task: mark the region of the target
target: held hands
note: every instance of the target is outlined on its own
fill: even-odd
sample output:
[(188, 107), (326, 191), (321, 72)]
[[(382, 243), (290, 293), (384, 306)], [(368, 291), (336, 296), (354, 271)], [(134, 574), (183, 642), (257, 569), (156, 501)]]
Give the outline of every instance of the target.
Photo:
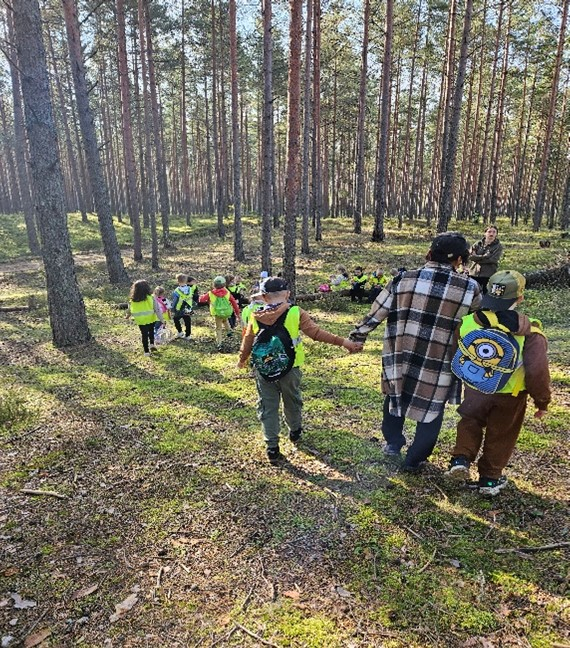
[(547, 411), (545, 410), (540, 410), (540, 409), (534, 412), (534, 418), (538, 419), (542, 419), (543, 418), (547, 415)]
[(347, 349), (351, 354), (361, 352), (364, 346), (362, 342), (355, 342), (347, 338), (343, 340), (343, 347)]

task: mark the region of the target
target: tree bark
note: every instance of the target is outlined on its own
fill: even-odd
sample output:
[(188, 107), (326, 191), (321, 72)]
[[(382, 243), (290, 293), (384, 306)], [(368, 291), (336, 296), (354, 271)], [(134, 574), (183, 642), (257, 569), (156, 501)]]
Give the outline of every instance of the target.
[(382, 90), (380, 132), (377, 173), (376, 174), (376, 206), (375, 221), (372, 236), (372, 241), (379, 242), (385, 240), (384, 225), (384, 220), (387, 208), (387, 180), (388, 152), (388, 141), (390, 121), (390, 100), (393, 26), (393, 16), (394, 0), (386, 0), (384, 52), (382, 66)]
[(119, 83), (121, 99), (121, 112), (123, 136), (125, 165), (127, 180), (129, 215), (133, 231), (134, 261), (141, 261), (143, 257), (142, 252), (142, 242), (139, 207), (139, 197), (137, 185), (135, 160), (132, 131), (132, 125), (130, 107), (130, 94), (127, 59), (125, 25), (125, 0), (116, 0), (118, 53)]
[(284, 249), (284, 277), (288, 282), (291, 293), (294, 299), (296, 288), (296, 224), (300, 179), (299, 175), (300, 149), (300, 81), (302, 26), (302, 0), (290, 0), (289, 60), (288, 79), (287, 145), (287, 164), (285, 194)]
[(238, 90), (237, 45), (236, 0), (229, 0), (229, 12), (230, 26), (229, 30), (230, 42), (231, 91), (232, 112), (231, 117), (232, 121), (233, 185), (234, 225), (234, 260), (241, 262), (245, 260), (245, 256), (243, 243), (241, 205), (241, 181), (240, 177), (241, 163), (240, 128)]
[(311, 116), (312, 116), (311, 103), (311, 55), (313, 0), (307, 0), (306, 7), (306, 16), (304, 70), (303, 125), (303, 143), (302, 166), (301, 195), (302, 234), (301, 237), (302, 243), (301, 252), (304, 254), (310, 254), (309, 233), (310, 199), (310, 187), (309, 178), (310, 156), (309, 148), (310, 144)]
[(110, 282), (116, 284), (127, 283), (129, 279), (124, 266), (113, 223), (108, 190), (104, 177), (94, 123), (94, 116), (90, 106), (79, 28), (79, 24), (75, 0), (62, 0), (70, 58), (80, 125), (89, 173), (107, 267)]
[(261, 168), (261, 217), (262, 221), (261, 230), (261, 264), (263, 269), (271, 273), (272, 268), (271, 257), (272, 235), (273, 197), (273, 177), (275, 172), (273, 134), (273, 98), (272, 94), (273, 76), (273, 47), (272, 24), (272, 0), (262, 0), (263, 38), (263, 102), (262, 125), (261, 152), (262, 163)]
[(570, 3), (570, 0), (564, 0), (563, 4), (558, 43), (553, 77), (551, 87), (548, 112), (545, 131), (543, 148), (540, 165), (540, 170), (536, 195), (533, 222), (533, 230), (538, 231), (541, 225), (545, 201), (548, 166), (550, 155), (553, 128), (556, 109), (556, 101), (558, 93), (558, 85), (563, 57), (566, 25)]
[(49, 317), (55, 346), (62, 347), (86, 343), (91, 340), (84, 304), (77, 281), (67, 225), (62, 172), (58, 155), (57, 138), (50, 95), (45, 51), (42, 38), (42, 26), (39, 6), (37, 0), (16, 0), (13, 4), (15, 37), (20, 69), (27, 131), (30, 147), (30, 160), (37, 204), (37, 215), (42, 244), (42, 253), (46, 276)]

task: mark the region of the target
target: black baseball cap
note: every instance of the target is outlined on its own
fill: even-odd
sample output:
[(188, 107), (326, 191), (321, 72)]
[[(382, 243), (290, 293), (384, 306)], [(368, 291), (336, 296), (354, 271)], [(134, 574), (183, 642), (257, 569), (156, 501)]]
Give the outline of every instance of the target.
[(432, 260), (438, 262), (448, 262), (465, 256), (469, 254), (469, 245), (463, 235), (458, 232), (445, 232), (436, 236), (433, 240), (430, 248)]
[(261, 293), (263, 294), (279, 292), (289, 290), (289, 286), (285, 280), (279, 277), (269, 277), (261, 284), (260, 289)]

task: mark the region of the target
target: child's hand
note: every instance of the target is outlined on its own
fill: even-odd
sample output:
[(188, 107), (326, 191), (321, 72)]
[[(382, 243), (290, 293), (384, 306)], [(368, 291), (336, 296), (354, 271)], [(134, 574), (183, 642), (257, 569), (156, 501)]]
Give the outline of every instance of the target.
[(343, 341), (343, 347), (347, 349), (350, 354), (355, 353), (362, 351), (363, 347), (363, 343), (359, 342), (355, 342), (347, 338)]
[(546, 410), (542, 410), (538, 409), (534, 414), (534, 418), (539, 419), (540, 419), (544, 418), (547, 414), (548, 413)]
[(128, 312), (125, 316), (126, 321), (127, 320), (130, 319), (130, 315)]

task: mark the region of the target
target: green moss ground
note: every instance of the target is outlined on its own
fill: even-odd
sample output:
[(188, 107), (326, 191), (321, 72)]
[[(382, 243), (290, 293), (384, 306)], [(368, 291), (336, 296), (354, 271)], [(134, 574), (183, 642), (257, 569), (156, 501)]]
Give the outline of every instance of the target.
[[(69, 217), (74, 249), (81, 254), (77, 271), (95, 341), (81, 349), (57, 350), (51, 345), (43, 276), (26, 257), (22, 219), (1, 217), (0, 302), (14, 306), (34, 294), (38, 307), (32, 311), (0, 314), (0, 465), (2, 560), (0, 568), (0, 620), (17, 641), (45, 627), (52, 631), (45, 646), (259, 646), (262, 640), (281, 647), (530, 646), (540, 648), (569, 642), (568, 548), (532, 553), (505, 550), (570, 541), (568, 519), (570, 400), (570, 290), (553, 287), (527, 291), (523, 311), (541, 318), (549, 339), (555, 397), (549, 418), (539, 423), (528, 415), (508, 473), (511, 483), (500, 497), (490, 500), (447, 482), (443, 474), (454, 438), (456, 408), (448, 408), (441, 439), (428, 472), (418, 476), (401, 475), (396, 463), (383, 459), (379, 438), (381, 329), (371, 336), (362, 354), (350, 356), (340, 349), (308, 341), (304, 384), (306, 432), (299, 448), (282, 442), (289, 461), (279, 470), (266, 464), (255, 409), (255, 387), (248, 374), (235, 368), (238, 340), (228, 341), (226, 352), (216, 354), (208, 313), (200, 309), (193, 322), (193, 342), (174, 341), (149, 360), (142, 355), (137, 330), (114, 305), (125, 301), (128, 288), (108, 286), (93, 217), (87, 227), (73, 214)], [(299, 292), (311, 291), (332, 273), (336, 264), (414, 268), (421, 263), (432, 235), (420, 225), (407, 225), (400, 233), (388, 223), (386, 243), (372, 244), (367, 235), (351, 235), (348, 220), (325, 221), (323, 241), (311, 256), (299, 258)], [(218, 242), (209, 221), (198, 219), (189, 231), (181, 221), (172, 223), (176, 248), (163, 255), (160, 272), (152, 273), (148, 259), (136, 266), (124, 253), (130, 276), (171, 287), (177, 271), (191, 271), (203, 291), (215, 274), (237, 270), (249, 281), (257, 275), (258, 240), (247, 238), (248, 262), (236, 267), (231, 261), (232, 241)], [(539, 235), (552, 241), (551, 249), (539, 248), (537, 235), (499, 223), (506, 252), (503, 266), (527, 271), (552, 265), (567, 253), (555, 231)], [(335, 297), (305, 306), (322, 326), (344, 336), (366, 309)], [(135, 590), (139, 602), (115, 624), (108, 620), (115, 606)], [(20, 493), (22, 487), (55, 491), (67, 498), (31, 497)], [(35, 608), (14, 610), (11, 591), (38, 602)], [(129, 227), (118, 227), (120, 243), (128, 243)], [(257, 221), (251, 218), (245, 231), (257, 232)], [(465, 229), (472, 240), (479, 231), (472, 224)]]

